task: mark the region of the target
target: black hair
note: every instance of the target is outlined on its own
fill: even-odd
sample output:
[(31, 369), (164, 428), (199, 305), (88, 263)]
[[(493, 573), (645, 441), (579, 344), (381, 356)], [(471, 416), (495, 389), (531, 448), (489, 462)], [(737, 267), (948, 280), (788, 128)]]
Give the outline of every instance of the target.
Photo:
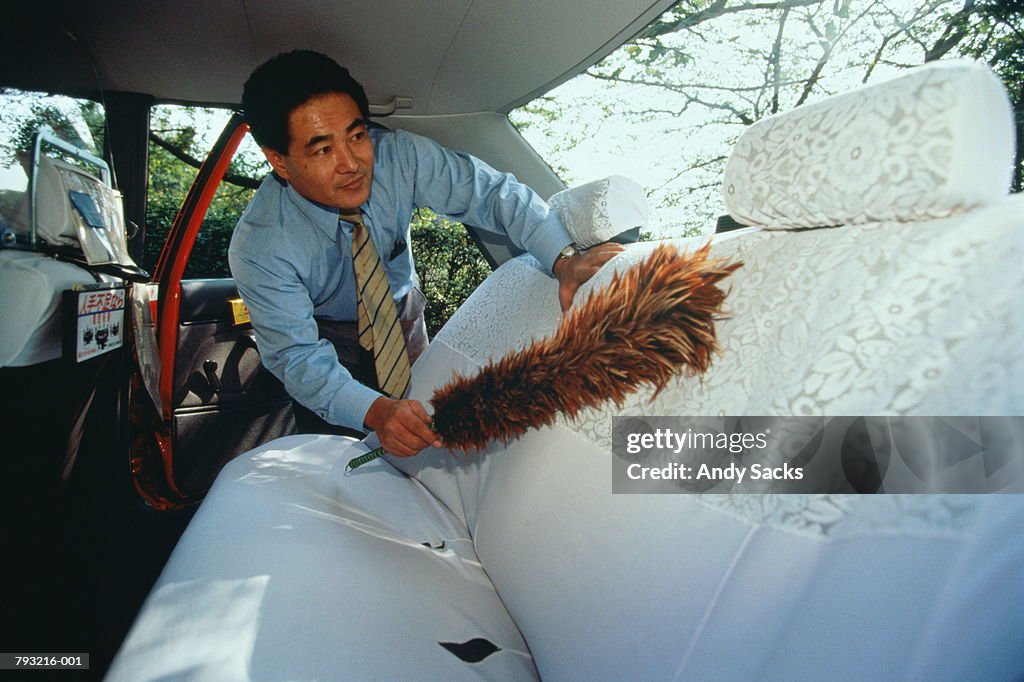
[(342, 93), (352, 97), (365, 120), (369, 122), (369, 103), (363, 87), (349, 74), (348, 70), (326, 55), (308, 50), (296, 50), (275, 56), (254, 70), (244, 86), (242, 102), (245, 117), (258, 144), (287, 155), (289, 143), (288, 117), (293, 110), (318, 95), (330, 93)]

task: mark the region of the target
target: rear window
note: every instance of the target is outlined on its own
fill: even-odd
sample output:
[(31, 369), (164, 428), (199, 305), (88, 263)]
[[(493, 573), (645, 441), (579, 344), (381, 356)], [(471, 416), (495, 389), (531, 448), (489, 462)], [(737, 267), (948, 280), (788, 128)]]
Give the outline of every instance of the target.
[[(634, 39), (585, 72), (546, 95), (511, 113), (510, 119), (569, 186), (617, 173), (630, 177), (645, 186), (651, 209), (650, 233), (657, 237), (676, 237), (713, 232), (724, 207), (720, 197), (720, 183), (729, 152), (742, 132), (757, 120), (894, 74), (932, 59), (969, 58), (988, 62), (1006, 84), (1016, 111), (1019, 138), (1024, 119), (1024, 12), (1017, 3), (889, 0), (885, 2), (846, 0), (835, 2), (712, 3), (684, 0), (667, 11)], [(1019, 142), (1013, 191), (1021, 190), (1021, 146)]]

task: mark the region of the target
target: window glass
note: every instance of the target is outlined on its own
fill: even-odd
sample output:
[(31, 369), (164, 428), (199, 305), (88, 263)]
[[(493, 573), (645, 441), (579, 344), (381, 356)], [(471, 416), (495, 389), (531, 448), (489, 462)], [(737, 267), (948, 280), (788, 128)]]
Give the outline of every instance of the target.
[[(151, 111), (145, 254), (142, 268), (152, 272), (174, 219), (203, 161), (230, 118), (230, 110), (172, 105), (158, 105)], [(211, 278), (230, 277), (226, 254), (231, 234), (238, 219), (269, 167), (251, 136), (246, 135), (211, 203), (185, 270), (185, 278)]]
[[(2, 88), (0, 92), (0, 229), (9, 229), (19, 232), (28, 232), (28, 179), (34, 136), (41, 129), (46, 128), (62, 140), (97, 157), (102, 157), (105, 119), (102, 106), (95, 101)], [(85, 170), (96, 175), (97, 168), (89, 166)], [(47, 154), (63, 156), (50, 150), (46, 150)]]
[[(611, 174), (626, 174), (646, 187), (651, 210), (650, 232), (661, 238), (713, 232), (717, 217), (724, 213), (719, 186), (728, 154), (743, 130), (759, 119), (890, 75), (933, 59), (968, 58), (987, 61), (1006, 84), (1016, 110), (1018, 129), (1024, 124), (1024, 21), (1019, 3), (902, 0), (754, 3), (683, 0), (666, 12), (631, 41), (576, 78), (511, 114), (512, 121), (569, 186)], [(1019, 145), (1014, 190), (1021, 189), (1021, 159)]]

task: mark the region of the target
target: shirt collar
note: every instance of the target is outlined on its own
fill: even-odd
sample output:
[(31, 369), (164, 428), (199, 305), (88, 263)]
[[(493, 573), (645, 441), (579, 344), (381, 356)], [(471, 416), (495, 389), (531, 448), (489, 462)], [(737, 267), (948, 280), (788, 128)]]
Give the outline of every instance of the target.
[(292, 205), (329, 238), (333, 241), (337, 240), (339, 216), (338, 208), (329, 207), (307, 199), (294, 190), (290, 183), (286, 183), (285, 193)]

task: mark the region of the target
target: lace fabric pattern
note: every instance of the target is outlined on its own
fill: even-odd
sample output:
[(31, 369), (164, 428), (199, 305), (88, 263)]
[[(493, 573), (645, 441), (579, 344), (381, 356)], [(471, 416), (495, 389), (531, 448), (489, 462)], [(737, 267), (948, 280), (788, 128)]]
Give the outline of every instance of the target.
[(1012, 167), (1012, 150), (1005, 141), (1011, 139), (1010, 120), (1009, 108), (997, 79), (979, 66), (968, 62), (954, 62), (918, 69), (898, 79), (827, 99), (760, 121), (742, 135), (731, 156), (724, 175), (723, 191), (728, 213), (741, 222), (769, 227), (810, 227), (895, 220), (921, 220), (957, 214), (1004, 194), (1008, 185), (1007, 169)]
[(557, 328), (559, 307), (556, 281), (546, 274), (538, 261), (531, 255), (525, 254), (506, 263), (482, 283), (438, 333), (431, 343), (441, 343), (482, 365), (491, 359), (497, 360), (509, 352), (527, 345), (532, 341), (549, 335)]
[(552, 196), (549, 202), (551, 209), (557, 212), (562, 223), (573, 237), (576, 243), (585, 249), (615, 235), (608, 212), (608, 179), (594, 182), (582, 187), (564, 191)]
[(983, 500), (977, 496), (941, 495), (898, 495), (876, 496), (840, 495), (787, 495), (753, 494), (727, 495), (695, 495), (697, 504), (753, 525), (811, 538), (838, 540), (860, 537), (896, 536), (933, 537), (960, 539), (968, 535), (984, 507)]
[[(651, 404), (648, 392), (638, 391), (621, 412), (625, 414), (703, 415), (758, 414), (767, 415), (1014, 414), (1024, 403), (1024, 391), (1005, 379), (1024, 372), (1024, 359), (1017, 345), (1024, 336), (1024, 304), (1017, 294), (1024, 283), (1024, 270), (1018, 266), (1024, 253), (1019, 224), (1022, 197), (1014, 197), (998, 207), (976, 211), (971, 218), (937, 221), (926, 230), (908, 223), (889, 223), (795, 233), (762, 232), (722, 244), (712, 255), (745, 261), (745, 265), (733, 275), (726, 307), (729, 317), (717, 325), (722, 351), (705, 377), (680, 377)], [(603, 410), (593, 410), (575, 425), (603, 446), (609, 445)]]
[(648, 216), (648, 206), (643, 186), (622, 176), (611, 176), (558, 192), (548, 200), (549, 205), (559, 218), (578, 246), (588, 248), (611, 239), (621, 232), (646, 225)]
[[(721, 351), (704, 377), (680, 376), (652, 402), (652, 389), (640, 388), (620, 409), (610, 404), (557, 423), (600, 451), (610, 452), (612, 415), (975, 415), (1016, 414), (1024, 404), (1024, 389), (1005, 378), (1024, 375), (1024, 281), (1024, 241), (1020, 227), (1024, 197), (1012, 197), (997, 205), (923, 226), (894, 222), (795, 232), (761, 231), (714, 242), (712, 256), (745, 262), (727, 283), (726, 318), (717, 323)], [(751, 522), (823, 538), (898, 528), (902, 532), (954, 532), (971, 518), (971, 504), (950, 496), (882, 496), (865, 502), (836, 496), (707, 495), (700, 503)], [(480, 366), (555, 330), (560, 319), (556, 285), (527, 255), (505, 265), (483, 284), (436, 338)], [(625, 268), (646, 256), (654, 244), (634, 244), (579, 292), (580, 297), (608, 282), (614, 268)]]

